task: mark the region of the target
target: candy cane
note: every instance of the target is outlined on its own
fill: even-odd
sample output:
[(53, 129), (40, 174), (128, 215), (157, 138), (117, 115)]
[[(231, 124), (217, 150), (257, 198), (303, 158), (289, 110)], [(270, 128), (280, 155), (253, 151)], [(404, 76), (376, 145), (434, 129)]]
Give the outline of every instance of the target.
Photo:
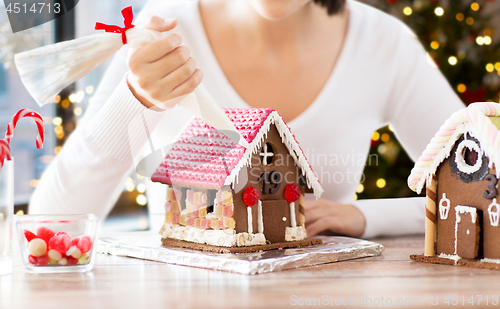
[(13, 132), (17, 125), (17, 123), (21, 118), (28, 117), (32, 118), (35, 122), (38, 128), (38, 135), (36, 141), (36, 145), (38, 149), (43, 148), (44, 138), (44, 131), (43, 120), (41, 116), (37, 113), (31, 110), (27, 109), (22, 109), (16, 113), (9, 124), (7, 130), (5, 137), (5, 141), (9, 144), (11, 139), (13, 135)]
[(6, 159), (11, 161), (10, 150), (8, 143), (4, 140), (0, 140), (0, 168), (3, 167), (4, 161)]

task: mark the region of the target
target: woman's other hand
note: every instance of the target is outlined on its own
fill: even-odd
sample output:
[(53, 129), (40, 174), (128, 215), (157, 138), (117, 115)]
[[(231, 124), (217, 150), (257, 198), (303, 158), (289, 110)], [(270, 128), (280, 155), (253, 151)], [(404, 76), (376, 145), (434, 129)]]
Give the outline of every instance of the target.
[(353, 205), (347, 204), (343, 204), (323, 199), (313, 200), (305, 201), (305, 213), (307, 234), (310, 236), (318, 234), (327, 231), (339, 235), (344, 235), (354, 237), (361, 237), (364, 233), (366, 221), (360, 210)]
[[(136, 98), (145, 106), (149, 108), (157, 106), (163, 109), (172, 107), (179, 102), (181, 97), (192, 92), (202, 82), (203, 74), (196, 66), (196, 62), (190, 55), (190, 50), (185, 46), (181, 46), (182, 38), (179, 34), (171, 33), (162, 38), (151, 41), (142, 47), (133, 51), (128, 62), (129, 72), (127, 81), (130, 89)], [(162, 32), (169, 31), (175, 28), (177, 24), (177, 19), (164, 19), (157, 16), (153, 16), (145, 27), (146, 28)]]

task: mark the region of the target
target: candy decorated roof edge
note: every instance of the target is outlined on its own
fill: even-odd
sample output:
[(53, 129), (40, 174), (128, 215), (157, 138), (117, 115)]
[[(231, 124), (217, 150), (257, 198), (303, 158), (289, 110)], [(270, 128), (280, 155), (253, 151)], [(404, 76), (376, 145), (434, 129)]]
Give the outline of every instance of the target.
[[(500, 136), (498, 128), (488, 117), (496, 117), (500, 116), (500, 104), (491, 102), (472, 103), (466, 108), (460, 110), (452, 114), (439, 129), (415, 164), (408, 179), (408, 185), (410, 189), (420, 194), (426, 182), (436, 171), (438, 166), (449, 156), (455, 142), (464, 133), (469, 132), (480, 141), (483, 153), (490, 158), (490, 169), (494, 163), (498, 167), (500, 163)], [(500, 177), (500, 168), (497, 168), (497, 177)]]

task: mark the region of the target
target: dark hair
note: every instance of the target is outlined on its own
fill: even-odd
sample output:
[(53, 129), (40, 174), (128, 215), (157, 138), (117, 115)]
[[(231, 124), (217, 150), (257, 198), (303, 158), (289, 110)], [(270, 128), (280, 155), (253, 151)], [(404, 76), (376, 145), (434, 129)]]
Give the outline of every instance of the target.
[(313, 0), (315, 3), (327, 9), (328, 15), (333, 15), (339, 12), (344, 8), (346, 0)]

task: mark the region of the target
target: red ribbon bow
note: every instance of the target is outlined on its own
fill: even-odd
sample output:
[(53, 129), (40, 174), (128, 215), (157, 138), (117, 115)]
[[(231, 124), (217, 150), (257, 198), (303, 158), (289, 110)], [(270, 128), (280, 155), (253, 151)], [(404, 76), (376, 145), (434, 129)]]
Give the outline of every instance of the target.
[(106, 32), (117, 33), (121, 33), (122, 35), (122, 41), (124, 45), (127, 44), (127, 40), (125, 32), (129, 29), (136, 27), (132, 25), (133, 15), (133, 11), (131, 6), (130, 6), (126, 8), (125, 8), (121, 11), (122, 15), (124, 18), (124, 23), (125, 27), (122, 28), (118, 26), (114, 25), (108, 25), (101, 23), (97, 22), (95, 26), (95, 30), (105, 30)]

